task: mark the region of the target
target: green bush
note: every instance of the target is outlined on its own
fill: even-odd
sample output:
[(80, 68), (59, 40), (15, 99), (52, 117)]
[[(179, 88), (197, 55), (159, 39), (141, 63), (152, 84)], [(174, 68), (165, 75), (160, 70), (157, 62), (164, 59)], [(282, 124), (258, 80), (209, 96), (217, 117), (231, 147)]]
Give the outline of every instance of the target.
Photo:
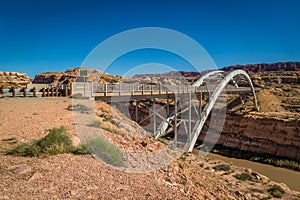
[(246, 181), (247, 180), (251, 181), (253, 178), (251, 175), (251, 174), (246, 173), (242, 173), (240, 174), (236, 174), (233, 176), (239, 180)]
[(230, 171), (231, 169), (230, 165), (224, 164), (220, 164), (213, 167), (213, 169), (215, 169), (217, 171)]
[(105, 162), (114, 166), (119, 167), (124, 167), (123, 155), (120, 149), (119, 149), (114, 145), (109, 142), (106, 139), (99, 137), (95, 138), (88, 138), (84, 143), (85, 147), (93, 154), (97, 157), (101, 159)]
[(39, 140), (35, 140), (31, 142), (27, 143), (21, 144), (14, 148), (7, 151), (6, 152), (7, 154), (14, 155), (24, 156), (39, 157), (45, 157), (47, 156), (59, 154), (71, 152), (74, 150), (71, 140), (67, 134), (65, 127), (61, 126), (60, 128), (53, 128), (49, 133), (49, 134)]
[(274, 186), (273, 186), (267, 190), (269, 194), (273, 196), (273, 197), (280, 198), (285, 194), (285, 193), (284, 189), (277, 185), (276, 185)]

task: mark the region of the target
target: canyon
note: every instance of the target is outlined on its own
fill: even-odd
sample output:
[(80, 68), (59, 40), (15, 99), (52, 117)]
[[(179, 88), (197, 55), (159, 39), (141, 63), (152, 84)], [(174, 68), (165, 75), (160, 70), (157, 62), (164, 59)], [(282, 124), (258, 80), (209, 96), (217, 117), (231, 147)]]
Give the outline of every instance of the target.
[[(300, 161), (300, 130), (299, 126), (300, 122), (300, 99), (299, 95), (300, 89), (300, 62), (281, 62), (270, 64), (261, 64), (239, 65), (225, 67), (221, 70), (228, 71), (236, 69), (242, 69), (247, 71), (250, 75), (255, 86), (261, 88), (257, 94), (260, 110), (259, 112), (249, 111), (240, 111), (241, 103), (227, 111), (225, 123), (223, 127), (215, 127), (215, 129), (222, 129), (222, 133), (219, 139), (218, 143), (228, 147), (259, 153), (266, 153)], [(197, 72), (170, 72), (163, 74), (142, 74), (131, 77), (127, 77), (113, 76), (100, 71), (87, 68), (84, 68), (88, 73), (87, 81), (103, 83), (116, 83), (120, 82), (124, 83), (131, 82), (135, 83), (166, 84), (172, 85), (185, 84), (189, 84), (198, 79), (202, 75)], [(36, 75), (31, 83), (43, 83), (56, 85), (63, 84), (68, 84), (75, 81), (82, 81), (79, 75), (80, 68), (70, 68), (63, 72), (49, 72)], [(18, 86), (22, 87), (31, 82), (26, 74), (7, 72), (0, 72), (0, 83), (2, 87), (14, 87)], [(213, 133), (206, 133), (205, 127), (199, 138), (201, 141), (206, 134), (215, 134)], [(140, 117), (146, 117), (146, 113)]]

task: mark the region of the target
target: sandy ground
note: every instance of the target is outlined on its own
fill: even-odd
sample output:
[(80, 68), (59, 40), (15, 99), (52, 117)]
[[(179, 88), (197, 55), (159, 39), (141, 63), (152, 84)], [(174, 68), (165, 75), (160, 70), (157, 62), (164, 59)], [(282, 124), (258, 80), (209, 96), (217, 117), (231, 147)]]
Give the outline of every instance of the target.
[[(76, 136), (76, 130), (74, 124), (73, 112), (66, 110), (71, 103), (69, 98), (8, 98), (0, 100), (0, 199), (257, 199), (268, 196), (266, 192), (249, 191), (252, 187), (263, 190), (276, 183), (259, 181), (252, 183), (245, 183), (235, 180), (232, 175), (214, 171), (211, 167), (221, 162), (205, 159), (198, 159), (190, 155), (173, 163), (169, 166), (153, 172), (143, 173), (127, 173), (112, 168), (88, 155), (63, 154), (46, 158), (29, 158), (5, 155), (5, 150), (18, 144), (40, 138), (46, 135), (50, 129), (64, 125), (71, 136)], [(300, 194), (283, 186), (286, 190), (285, 199), (293, 199), (300, 196)], [(3, 139), (17, 137), (17, 143), (4, 142)], [(232, 167), (237, 173), (246, 169)]]

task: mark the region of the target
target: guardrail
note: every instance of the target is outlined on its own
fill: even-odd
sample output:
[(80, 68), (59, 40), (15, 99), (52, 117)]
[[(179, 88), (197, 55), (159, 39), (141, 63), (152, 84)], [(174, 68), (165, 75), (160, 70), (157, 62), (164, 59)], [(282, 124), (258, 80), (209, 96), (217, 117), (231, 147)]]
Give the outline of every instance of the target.
[(113, 93), (117, 93), (121, 96), (122, 94), (125, 95), (129, 94), (133, 95), (137, 94), (139, 95), (150, 94), (155, 94), (176, 93), (187, 93), (190, 91), (196, 91), (197, 87), (191, 85), (175, 86), (154, 85), (148, 84), (128, 84), (124, 83), (118, 84), (111, 84), (109, 83), (105, 84), (101, 84), (93, 83), (92, 88), (92, 92), (93, 94), (98, 93), (103, 93), (105, 97)]
[[(111, 83), (103, 84), (93, 83), (91, 88), (92, 90), (92, 96), (102, 97), (117, 96), (125, 96), (132, 95), (130, 96), (139, 95), (146, 95), (169, 94), (174, 94), (187, 93), (191, 92), (193, 93), (208, 92), (212, 92), (218, 87), (213, 85), (207, 86), (194, 86), (190, 85), (170, 86), (162, 85), (140, 84), (128, 84), (124, 83), (118, 84), (109, 84)], [(252, 90), (248, 87), (241, 87), (239, 88), (228, 88), (224, 89), (224, 92), (247, 92)], [(260, 89), (256, 88), (258, 90)]]
[(53, 88), (49, 88), (36, 89), (34, 86), (32, 89), (22, 88), (0, 88), (0, 95), (4, 96), (5, 97), (57, 97), (70, 96), (72, 90), (67, 87), (65, 89)]

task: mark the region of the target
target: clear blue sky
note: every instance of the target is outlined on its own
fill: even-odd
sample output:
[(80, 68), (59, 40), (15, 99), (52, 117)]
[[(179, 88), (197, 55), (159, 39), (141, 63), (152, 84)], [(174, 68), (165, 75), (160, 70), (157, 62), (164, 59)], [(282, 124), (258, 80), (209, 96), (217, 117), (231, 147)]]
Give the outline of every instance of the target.
[[(141, 27), (162, 27), (179, 31), (193, 38), (203, 46), (213, 59), (219, 68), (226, 65), (286, 61), (300, 61), (300, 16), (299, 12), (300, 4), (297, 0), (274, 1), (266, 0), (211, 0), (186, 1), (170, 0), (109, 0), (105, 1), (77, 0), (41, 0), (37, 1), (31, 0), (0, 0), (0, 71), (15, 71), (24, 72), (33, 77), (34, 74), (47, 71), (64, 71), (70, 67), (79, 67), (82, 61), (93, 48), (102, 41), (115, 34), (129, 29)], [(138, 54), (129, 56), (127, 60), (123, 57), (124, 65), (123, 70), (133, 64), (148, 62), (157, 62), (157, 60), (143, 57)], [(118, 75), (118, 67), (110, 72)], [(182, 70), (186, 69), (182, 66)]]

